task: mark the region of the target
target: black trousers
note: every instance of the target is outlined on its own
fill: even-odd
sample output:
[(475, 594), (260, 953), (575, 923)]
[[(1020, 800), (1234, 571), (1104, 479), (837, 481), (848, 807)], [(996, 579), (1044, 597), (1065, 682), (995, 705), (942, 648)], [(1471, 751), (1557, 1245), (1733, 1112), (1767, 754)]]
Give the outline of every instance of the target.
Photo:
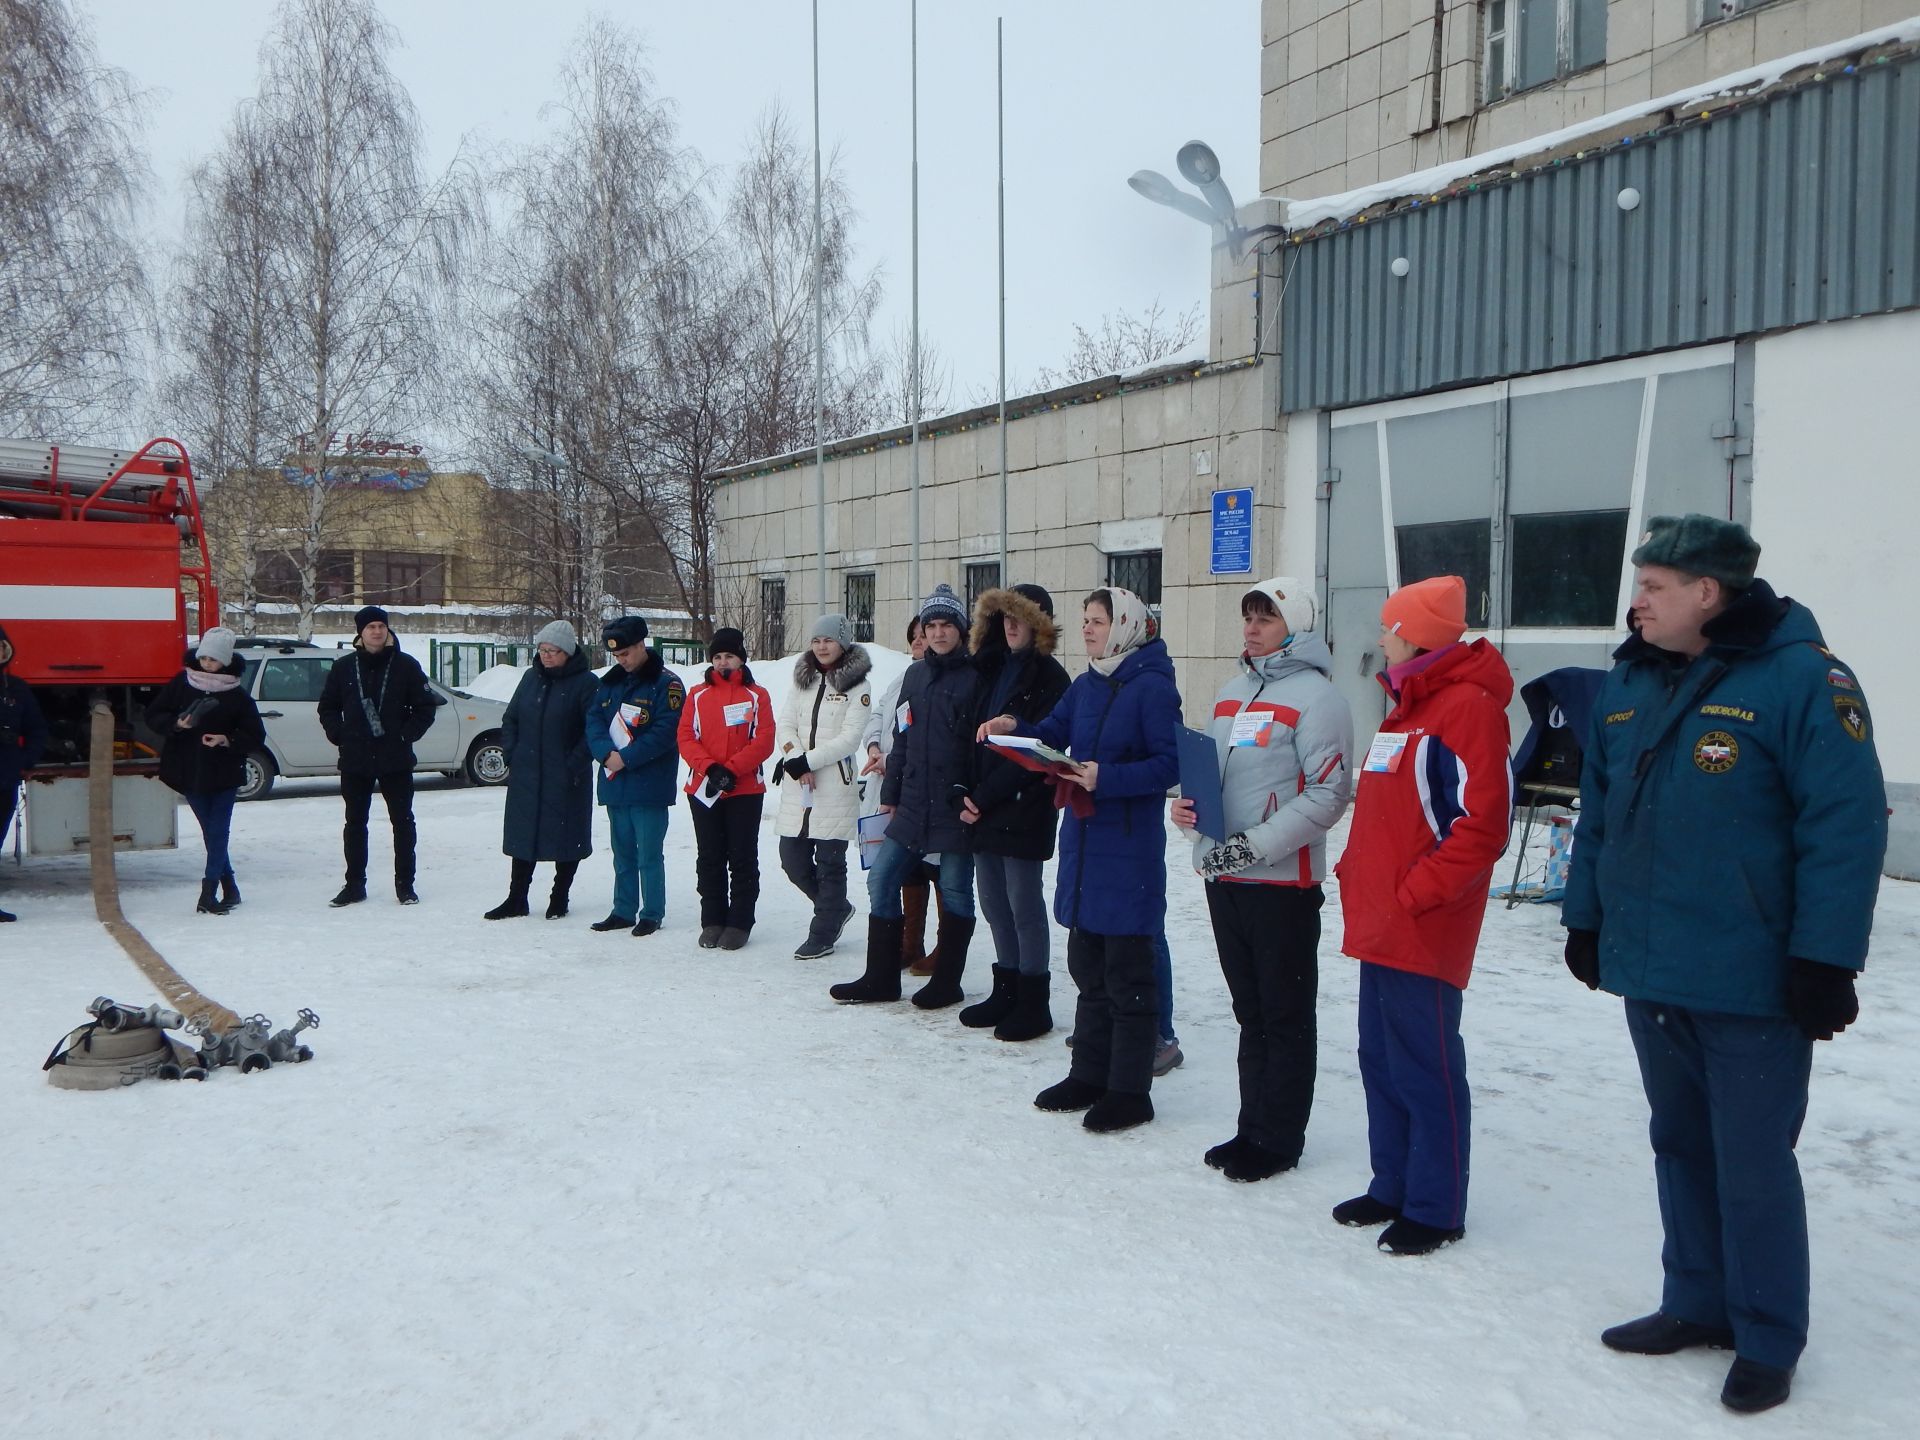
[(395, 883), (411, 885), (415, 879), (417, 831), (413, 814), (414, 776), (411, 771), (396, 771), (376, 776), (342, 774), (340, 780), (345, 809), (343, 836), (347, 884), (365, 886), (368, 863), (368, 825), (372, 796), (377, 788), (384, 798), (393, 833)]
[(1205, 886), (1220, 961), (1240, 1030), (1238, 1066), (1240, 1097), (1238, 1134), (1292, 1162), (1299, 1159), (1311, 1110), (1316, 1073), (1317, 952), (1324, 894), (1320, 886), (1300, 887), (1214, 881)]
[(815, 840), (804, 837), (781, 837), (779, 844), (780, 863), (787, 877), (813, 903), (814, 915), (809, 931), (809, 939), (826, 941), (839, 932), (847, 909), (848, 881), (847, 842), (842, 840)]
[(760, 886), (757, 849), (764, 794), (726, 795), (708, 807), (693, 799), (689, 803), (697, 847), (696, 870), (702, 929), (715, 926), (752, 929)]
[(1158, 995), (1151, 935), (1107, 936), (1076, 928), (1069, 931), (1067, 946), (1068, 970), (1078, 989), (1070, 1075), (1116, 1092), (1145, 1095), (1150, 1091), (1157, 1038)]

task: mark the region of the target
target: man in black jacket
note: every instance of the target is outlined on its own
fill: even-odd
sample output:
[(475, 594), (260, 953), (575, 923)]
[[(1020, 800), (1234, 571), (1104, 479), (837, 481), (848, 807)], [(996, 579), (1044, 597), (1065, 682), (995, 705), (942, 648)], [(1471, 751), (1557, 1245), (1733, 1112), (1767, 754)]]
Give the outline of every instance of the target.
[(412, 807), (416, 758), (412, 747), (433, 725), (437, 701), (418, 662), (398, 650), (385, 609), (370, 604), (356, 613), (354, 649), (334, 663), (316, 709), (327, 739), (338, 748), (345, 817), (343, 840), (346, 866), (345, 885), (330, 903), (337, 908), (367, 899), (368, 820), (373, 792), (378, 788), (385, 801), (393, 830), (395, 891), (399, 904), (419, 903), (414, 887), (416, 830)]
[(839, 1003), (867, 1003), (900, 999), (900, 944), (904, 927), (901, 882), (924, 859), (939, 854), (941, 902), (952, 914), (943, 920), (939, 956), (931, 980), (911, 998), (922, 1009), (944, 1008), (965, 998), (960, 984), (974, 927), (972, 835), (959, 816), (971, 780), (978, 679), (968, 660), (965, 632), (967, 610), (949, 586), (941, 584), (919, 610), (927, 653), (906, 670), (893, 716), (882, 717), (893, 733), (882, 786), (882, 812), (890, 815), (886, 836), (869, 872), (869, 927), (867, 968), (861, 979), (832, 986), (829, 994)]
[[(0, 843), (4, 842), (14, 811), (22, 774), (37, 764), (44, 750), (47, 732), (42, 714), (29, 686), (8, 672), (14, 651), (4, 628), (0, 626)], [(15, 921), (16, 916), (0, 908), (0, 923)]]

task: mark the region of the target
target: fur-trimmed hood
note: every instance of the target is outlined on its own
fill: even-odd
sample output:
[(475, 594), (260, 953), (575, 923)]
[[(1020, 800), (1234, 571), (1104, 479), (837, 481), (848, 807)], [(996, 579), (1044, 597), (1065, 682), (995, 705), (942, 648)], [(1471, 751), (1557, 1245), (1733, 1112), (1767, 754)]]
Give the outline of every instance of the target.
[(970, 636), (970, 650), (976, 655), (995, 649), (1005, 649), (1004, 631), (997, 621), (1002, 614), (1010, 615), (1028, 625), (1034, 633), (1033, 649), (1041, 655), (1053, 655), (1058, 637), (1058, 628), (1054, 619), (1046, 614), (1033, 600), (1011, 588), (995, 588), (982, 593), (976, 602)]
[[(871, 654), (860, 644), (856, 643), (846, 649), (838, 662), (827, 674), (833, 689), (840, 694), (848, 693), (868, 677), (872, 667)], [(811, 652), (807, 649), (797, 656), (794, 669), (794, 684), (801, 690), (810, 689), (821, 672), (814, 662)]]

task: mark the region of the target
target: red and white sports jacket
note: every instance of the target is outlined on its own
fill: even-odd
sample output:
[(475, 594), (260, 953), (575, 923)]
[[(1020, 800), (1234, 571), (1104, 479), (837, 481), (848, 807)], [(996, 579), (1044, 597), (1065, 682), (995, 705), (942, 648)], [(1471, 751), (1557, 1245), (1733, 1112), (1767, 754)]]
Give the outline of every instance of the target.
[(1343, 951), (1351, 957), (1443, 980), (1463, 990), (1468, 982), (1494, 868), (1508, 841), (1513, 800), (1506, 709), (1514, 689), (1504, 658), (1487, 640), (1447, 647), (1404, 678), (1394, 704), (1357, 768), (1354, 813), (1346, 849), (1336, 867), (1344, 926)]
[[(1227, 834), (1243, 834), (1260, 859), (1253, 865), (1214, 883), (1312, 886), (1325, 879), (1325, 836), (1346, 810), (1351, 797), (1352, 720), (1349, 705), (1330, 681), (1331, 655), (1318, 634), (1296, 634), (1279, 652), (1258, 658), (1242, 656), (1237, 674), (1219, 689), (1209, 729), (1218, 750)], [(1195, 835), (1195, 870), (1215, 840)]]
[(679, 752), (690, 768), (686, 790), (690, 793), (702, 783), (708, 767), (719, 763), (734, 774), (737, 783), (731, 794), (737, 796), (764, 793), (765, 785), (760, 769), (773, 753), (776, 731), (775, 717), (768, 692), (754, 682), (749, 668), (744, 666), (727, 676), (709, 667), (703, 682), (693, 687), (681, 712), (678, 733)]

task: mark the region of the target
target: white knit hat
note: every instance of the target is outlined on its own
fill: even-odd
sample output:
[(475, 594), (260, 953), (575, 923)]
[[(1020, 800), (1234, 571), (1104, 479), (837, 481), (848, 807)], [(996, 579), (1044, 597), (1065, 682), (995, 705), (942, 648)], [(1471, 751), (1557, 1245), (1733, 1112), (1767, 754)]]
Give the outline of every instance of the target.
[(1276, 576), (1259, 582), (1243, 593), (1242, 602), (1248, 595), (1261, 594), (1273, 603), (1292, 634), (1312, 633), (1317, 627), (1317, 603), (1311, 583), (1287, 576)]

